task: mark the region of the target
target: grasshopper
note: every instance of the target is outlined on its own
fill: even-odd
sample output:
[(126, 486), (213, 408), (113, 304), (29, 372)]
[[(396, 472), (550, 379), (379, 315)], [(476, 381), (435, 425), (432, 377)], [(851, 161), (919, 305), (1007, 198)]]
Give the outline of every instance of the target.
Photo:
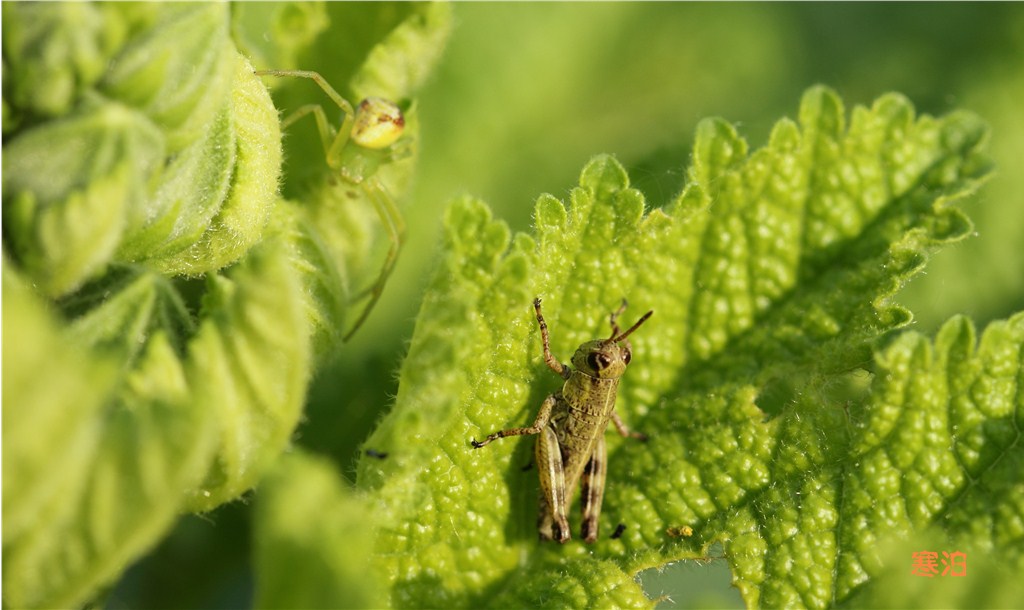
[(607, 454), (604, 433), (610, 420), (622, 436), (646, 439), (645, 434), (630, 432), (614, 410), (619, 381), (631, 359), (631, 347), (627, 338), (654, 313), (649, 311), (623, 333), (616, 322), (627, 306), (626, 300), (608, 319), (613, 331), (607, 339), (588, 341), (579, 347), (572, 358), (571, 367), (558, 361), (551, 353), (547, 325), (542, 315), (540, 298), (536, 298), (533, 303), (542, 338), (544, 360), (547, 366), (565, 380), (562, 390), (547, 396), (532, 426), (502, 430), (489, 435), (482, 441), (470, 440), (474, 448), (480, 448), (499, 438), (522, 435), (537, 435), (535, 458), (538, 468), (541, 488), (538, 528), (540, 538), (564, 543), (571, 538), (567, 518), (567, 498), (571, 498), (579, 482), (582, 488), (582, 516), (581, 537), (588, 543), (596, 542), (606, 474)]

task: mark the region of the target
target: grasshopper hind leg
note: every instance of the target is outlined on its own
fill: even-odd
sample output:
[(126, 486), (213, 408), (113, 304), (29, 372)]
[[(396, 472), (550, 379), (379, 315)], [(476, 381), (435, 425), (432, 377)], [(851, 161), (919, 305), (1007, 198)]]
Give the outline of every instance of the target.
[(535, 450), (535, 457), (539, 473), (540, 485), (538, 527), (539, 536), (543, 540), (556, 540), (562, 544), (571, 538), (567, 517), (565, 481), (562, 455), (555, 431), (551, 426), (545, 426), (538, 435)]
[(582, 514), (581, 537), (588, 543), (596, 542), (598, 535), (598, 528), (607, 470), (607, 453), (605, 440), (603, 434), (597, 437), (589, 460), (581, 477)]

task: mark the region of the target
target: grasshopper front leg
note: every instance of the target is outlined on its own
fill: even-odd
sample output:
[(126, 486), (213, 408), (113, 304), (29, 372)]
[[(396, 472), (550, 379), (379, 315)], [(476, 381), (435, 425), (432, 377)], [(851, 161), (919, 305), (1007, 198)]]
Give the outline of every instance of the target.
[(514, 428), (498, 431), (490, 434), (482, 441), (477, 441), (471, 438), (471, 443), (474, 448), (480, 448), (498, 439), (510, 436), (527, 435), (534, 435), (538, 434), (546, 427), (550, 420), (553, 407), (558, 399), (556, 395), (550, 395), (543, 403), (533, 424), (528, 427)]
[(490, 434), (482, 441), (470, 440), (474, 448), (480, 448), (498, 439), (510, 436), (527, 435), (538, 435), (535, 450), (535, 458), (539, 472), (540, 484), (540, 509), (538, 521), (538, 530), (542, 540), (557, 540), (564, 543), (571, 538), (567, 519), (566, 490), (562, 453), (554, 428), (550, 425), (552, 412), (561, 397), (557, 394), (552, 394), (545, 399), (532, 426), (502, 430)]

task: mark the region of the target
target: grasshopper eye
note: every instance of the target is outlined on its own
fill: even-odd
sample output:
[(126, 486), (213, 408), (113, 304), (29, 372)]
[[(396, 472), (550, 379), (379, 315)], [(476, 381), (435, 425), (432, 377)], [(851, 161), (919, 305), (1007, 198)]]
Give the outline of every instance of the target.
[(631, 359), (631, 352), (628, 348), (624, 348), (623, 351), (623, 359), (624, 363), (628, 365), (630, 363)]
[(587, 362), (593, 371), (599, 371), (605, 369), (610, 363), (610, 359), (604, 352), (591, 352), (587, 357)]

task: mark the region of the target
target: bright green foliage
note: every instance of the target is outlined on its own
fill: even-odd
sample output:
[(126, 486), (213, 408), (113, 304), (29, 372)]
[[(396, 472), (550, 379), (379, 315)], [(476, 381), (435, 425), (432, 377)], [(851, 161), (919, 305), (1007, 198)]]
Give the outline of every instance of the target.
[[(182, 512), (210, 510), (251, 490), (287, 449), (300, 417), (317, 356), (335, 349), (351, 294), (342, 280), (349, 261), (333, 259), (331, 251), (344, 251), (349, 235), (342, 230), (326, 238), (314, 227), (309, 206), (279, 199), (282, 152), (279, 114), (267, 89), (229, 35), (233, 21), (228, 4), (42, 4), (4, 3), (3, 307), (3, 607), (76, 607), (90, 602), (165, 534)], [(411, 22), (441, 33), (418, 41), (404, 22), (394, 23), (374, 41), (394, 52), (380, 58), (350, 57), (409, 96), (436, 59), (447, 28), (446, 10), (434, 10), (433, 20)], [(344, 218), (319, 209), (316, 220), (330, 226), (344, 225)], [(419, 54), (416, 44), (437, 46)], [(277, 605), (271, 587), (267, 603)]]
[(61, 115), (68, 112), (76, 99), (89, 86), (94, 84), (102, 77), (108, 61), (124, 42), (126, 23), (112, 11), (106, 13), (106, 8), (81, 4), (66, 6), (9, 2), (2, 5), (4, 26), (3, 47), (5, 75), (5, 135), (8, 130), (7, 120), (7, 105), (48, 116)]
[(129, 210), (141, 205), (147, 185), (153, 178), (164, 155), (162, 138), (154, 125), (129, 109), (112, 104), (82, 109), (78, 115), (53, 121), (36, 128), (17, 138), (6, 147), (3, 163), (4, 221), (11, 229), (10, 247), (43, 292), (53, 296), (66, 295), (110, 262), (128, 225)]
[(261, 485), (259, 503), (256, 509), (255, 567), (257, 581), (256, 608), (380, 608), (385, 600), (385, 590), (376, 574), (367, 570), (373, 543), (372, 530), (365, 525), (373, 519), (368, 505), (356, 496), (328, 461), (299, 452), (283, 456)]
[[(6, 135), (3, 161), (4, 221), (14, 227), (8, 248), (45, 294), (56, 297), (68, 295), (115, 262), (148, 263), (167, 273), (197, 275), (218, 270), (236, 261), (260, 239), (276, 197), (281, 158), (277, 111), (246, 60), (236, 52), (227, 37), (228, 14), (225, 5), (193, 4), (139, 10), (127, 5), (67, 6), (67, 12), (91, 11), (122, 43), (96, 89), (86, 89), (66, 116), (35, 125), (37, 107), (18, 107), (13, 114), (33, 126)], [(29, 75), (61, 69), (61, 42), (76, 25), (59, 21), (44, 43), (60, 49), (37, 55), (31, 46), (6, 59)], [(53, 10), (44, 4), (10, 11), (18, 19), (4, 27), (16, 31)]]
[[(380, 502), (377, 564), (392, 581), (392, 605), (596, 606), (644, 604), (635, 574), (642, 569), (704, 554), (712, 543), (722, 541), (737, 585), (750, 604), (821, 606), (843, 601), (873, 576), (908, 566), (881, 565), (874, 545), (934, 524), (945, 528), (974, 493), (988, 499), (995, 514), (1020, 514), (1020, 490), (998, 474), (990, 486), (967, 482), (996, 463), (1016, 463), (1020, 402), (1022, 319), (991, 329), (976, 352), (969, 324), (951, 321), (932, 352), (924, 338), (909, 334), (872, 357), (876, 341), (911, 317), (886, 299), (921, 266), (932, 246), (962, 238), (971, 225), (950, 203), (972, 191), (989, 170), (979, 151), (986, 130), (971, 114), (916, 118), (905, 98), (887, 94), (869, 108), (855, 108), (848, 128), (840, 99), (824, 88), (813, 88), (803, 99), (798, 124), (784, 119), (775, 127), (768, 146), (748, 156), (746, 143), (724, 121), (706, 120), (699, 128), (688, 187), (668, 209), (648, 212), (618, 162), (600, 156), (587, 165), (567, 204), (543, 195), (535, 208), (536, 236), (514, 235), (477, 200), (456, 201), (446, 217), (446, 255), (428, 290), (404, 367), (396, 406), (366, 443), (391, 454), (387, 460), (361, 459), (358, 484)], [(534, 530), (536, 475), (521, 468), (531, 460), (532, 441), (507, 439), (474, 451), (468, 441), (500, 428), (530, 423), (542, 399), (560, 384), (544, 367), (530, 300), (542, 296), (554, 352), (565, 362), (579, 343), (606, 334), (607, 314), (626, 296), (636, 316), (651, 307), (655, 316), (631, 338), (635, 354), (620, 391), (619, 411), (631, 426), (652, 435), (646, 444), (609, 435), (609, 471), (601, 538), (591, 553), (580, 543), (538, 544)], [(1016, 524), (993, 517), (981, 543), (1017, 562), (1021, 555)], [(971, 439), (979, 465), (941, 451)], [(693, 537), (669, 537), (667, 527), (692, 526)], [(963, 388), (981, 388), (989, 393), (966, 401)], [(607, 538), (618, 522), (628, 526), (620, 540)], [(997, 414), (981, 405), (1005, 405)]]
[[(257, 79), (252, 68), (317, 69), (348, 98), (385, 94), (402, 103), (409, 123), (402, 154), (385, 160), (375, 176), (397, 198), (407, 190), (419, 151), (415, 92), (430, 72), (451, 26), (450, 6), (430, 4), (189, 4), (4, 4), (3, 573), (4, 607), (80, 606), (89, 602), (162, 537), (182, 511), (207, 511), (255, 487), (254, 560), (258, 606), (602, 607), (651, 605), (635, 578), (641, 570), (722, 550), (747, 603), (765, 606), (901, 606), (928, 599), (908, 573), (911, 551), (967, 551), (977, 599), (999, 606), (1001, 569), (1024, 570), (1024, 491), (1020, 488), (1024, 317), (993, 323), (977, 339), (971, 322), (954, 318), (933, 339), (897, 332), (912, 316), (889, 299), (937, 246), (965, 237), (971, 225), (953, 203), (972, 193), (989, 172), (981, 122), (967, 113), (916, 117), (907, 99), (891, 93), (847, 116), (837, 95), (820, 86), (806, 92), (796, 121), (779, 121), (766, 147), (755, 152), (721, 119), (700, 123), (685, 190), (663, 210), (651, 210), (613, 157), (593, 158), (566, 202), (546, 194), (535, 203), (535, 232), (515, 235), (481, 201), (460, 199), (445, 214), (445, 247), (422, 304), (394, 408), (366, 442), (354, 490), (320, 459), (288, 448), (315, 364), (338, 346), (350, 295), (376, 274), (382, 229), (364, 195), (327, 169), (311, 119), (294, 125), (282, 147), (278, 116), (309, 103), (329, 104), (313, 83), (297, 79)], [(555, 354), (565, 362), (580, 342), (607, 334), (607, 315), (626, 296), (626, 321), (652, 308), (655, 316), (631, 337), (635, 355), (620, 392), (619, 412), (648, 442), (610, 436), (608, 485), (598, 544), (539, 544), (535, 535), (536, 473), (521, 470), (532, 458), (531, 439), (507, 439), (473, 451), (469, 438), (532, 421), (539, 403), (561, 383), (543, 364), (531, 300), (543, 297)]]
[[(6, 520), (18, 525), (4, 528), (4, 602), (16, 607), (76, 605), (122, 571), (128, 562), (151, 544), (186, 506), (205, 509), (238, 495), (253, 484), (266, 464), (281, 451), (298, 418), (308, 374), (309, 356), (298, 286), (283, 239), (269, 240), (227, 275), (212, 279), (194, 335), (184, 335), (191, 325), (164, 279), (149, 272), (120, 279), (117, 295), (79, 319), (70, 332), (62, 331), (25, 287), (14, 284), (16, 272), (5, 267), (5, 328), (18, 331), (4, 340), (4, 496)], [(22, 346), (34, 346), (39, 358), (27, 358)], [(54, 371), (48, 381), (39, 380), (40, 371)], [(24, 326), (24, 319), (38, 318), (36, 326)], [(51, 359), (71, 348), (66, 359)]]
[(100, 90), (106, 95), (139, 110), (159, 126), (166, 136), (169, 150), (176, 152), (199, 137), (223, 104), (233, 80), (238, 79), (234, 47), (228, 38), (227, 6), (210, 4), (199, 7), (179, 4), (164, 7), (146, 18), (159, 19), (153, 25), (134, 31), (111, 63), (100, 85)]
[[(237, 80), (228, 102), (233, 137), (225, 135), (222, 141), (209, 141), (218, 137), (215, 132), (197, 139), (191, 152), (202, 157), (206, 164), (215, 164), (220, 173), (214, 175), (209, 165), (196, 171), (190, 178), (200, 178), (196, 174), (206, 174), (215, 186), (205, 190), (203, 182), (183, 182), (182, 177), (173, 173), (174, 165), (169, 168), (168, 180), (157, 194), (156, 200), (162, 203), (170, 200), (172, 209), (190, 209), (192, 218), (173, 226), (156, 252), (164, 255), (151, 262), (166, 273), (194, 275), (226, 266), (246, 252), (259, 237), (270, 218), (277, 191), (277, 180), (281, 164), (280, 137), (276, 111), (268, 101), (263, 85), (252, 77), (250, 63), (236, 53), (232, 66)], [(219, 188), (228, 174), (232, 177), (227, 193)], [(223, 196), (211, 207), (208, 192)], [(221, 153), (225, 146), (234, 153)], [(193, 238), (184, 242), (182, 235)], [(205, 226), (200, 234), (198, 225)], [(186, 242), (190, 246), (182, 250)]]

